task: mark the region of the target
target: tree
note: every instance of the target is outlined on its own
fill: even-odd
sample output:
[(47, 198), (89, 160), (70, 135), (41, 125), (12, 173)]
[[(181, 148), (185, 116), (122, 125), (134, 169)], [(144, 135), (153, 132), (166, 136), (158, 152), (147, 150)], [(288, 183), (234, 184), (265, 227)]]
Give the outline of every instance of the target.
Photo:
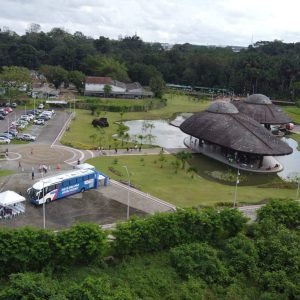
[(105, 84), (104, 88), (103, 89), (105, 97), (108, 97), (112, 91), (112, 86), (108, 84)]
[(165, 83), (162, 77), (160, 76), (156, 76), (151, 78), (149, 84), (151, 89), (155, 96), (155, 97), (162, 98), (165, 88)]
[(259, 223), (265, 222), (263, 220), (269, 219), (273, 221), (277, 226), (281, 224), (289, 228), (295, 228), (299, 227), (300, 223), (300, 206), (299, 202), (292, 200), (285, 200), (285, 201), (273, 199), (264, 206), (260, 208), (257, 212), (257, 219)]
[(172, 264), (175, 268), (178, 273), (185, 278), (194, 275), (199, 276), (200, 278), (208, 283), (226, 283), (228, 280), (228, 273), (226, 268), (222, 262), (218, 257), (217, 251), (212, 247), (207, 244), (203, 243), (194, 243), (180, 246), (174, 248), (170, 250), (171, 256), (171, 260)]
[(79, 93), (82, 93), (84, 87), (85, 75), (85, 74), (79, 71), (70, 71), (68, 74), (68, 78), (69, 82), (70, 82), (74, 84), (76, 88)]
[(41, 273), (19, 273), (17, 274), (12, 274), (9, 279), (9, 286), (1, 290), (0, 295), (0, 300), (37, 299), (60, 299), (62, 300), (67, 299), (62, 293), (57, 283), (50, 278)]
[(14, 66), (8, 67), (7, 66), (3, 67), (3, 70), (0, 75), (0, 79), (3, 85), (7, 87), (11, 87), (16, 88), (20, 87), (22, 85), (31, 83), (31, 78), (30, 73), (28, 69), (23, 67), (18, 67)]
[(57, 66), (43, 65), (42, 67), (41, 65), (40, 71), (47, 79), (48, 81), (54, 85), (57, 90), (61, 85), (62, 83), (68, 79), (68, 74), (66, 70), (59, 66)]
[(182, 164), (182, 169), (185, 169), (185, 165), (188, 160), (191, 159), (192, 155), (190, 152), (182, 151), (181, 151), (177, 153), (176, 156), (181, 162)]

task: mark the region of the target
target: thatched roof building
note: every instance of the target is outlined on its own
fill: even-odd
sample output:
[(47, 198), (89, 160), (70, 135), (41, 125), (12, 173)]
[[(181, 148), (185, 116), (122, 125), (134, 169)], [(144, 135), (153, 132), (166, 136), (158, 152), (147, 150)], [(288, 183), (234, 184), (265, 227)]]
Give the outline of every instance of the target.
[(266, 96), (262, 94), (254, 94), (249, 96), (243, 101), (234, 101), (233, 103), (237, 108), (240, 112), (245, 114), (262, 124), (271, 125), (282, 124), (286, 124), (292, 122), (292, 121), (285, 112), (282, 111), (278, 106), (274, 105), (270, 99)]
[(231, 149), (235, 151), (263, 156), (277, 156), (290, 154), (293, 150), (285, 143), (274, 136), (260, 124), (248, 116), (244, 114), (239, 113), (238, 109), (231, 103), (219, 101), (210, 105), (205, 111), (195, 114), (186, 120), (180, 125), (180, 129), (185, 133), (199, 139), (222, 147)]

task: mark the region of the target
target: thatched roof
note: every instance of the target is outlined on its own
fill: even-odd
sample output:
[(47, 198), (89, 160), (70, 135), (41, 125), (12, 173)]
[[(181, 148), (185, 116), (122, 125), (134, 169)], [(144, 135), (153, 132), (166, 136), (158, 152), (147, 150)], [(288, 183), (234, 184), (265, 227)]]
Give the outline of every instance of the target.
[(244, 114), (239, 113), (237, 109), (231, 103), (219, 101), (214, 103), (205, 111), (195, 114), (186, 120), (180, 125), (180, 129), (185, 133), (194, 137), (237, 151), (248, 153), (263, 155), (271, 155), (273, 156), (291, 154), (293, 150), (285, 143), (274, 136), (260, 124), (251, 118)]
[(251, 117), (258, 122), (262, 124), (286, 124), (291, 122), (291, 120), (286, 113), (283, 112), (278, 106), (274, 105), (268, 97), (264, 95), (260, 94), (253, 94), (248, 97), (243, 101), (234, 101), (233, 103), (241, 113), (243, 113)]

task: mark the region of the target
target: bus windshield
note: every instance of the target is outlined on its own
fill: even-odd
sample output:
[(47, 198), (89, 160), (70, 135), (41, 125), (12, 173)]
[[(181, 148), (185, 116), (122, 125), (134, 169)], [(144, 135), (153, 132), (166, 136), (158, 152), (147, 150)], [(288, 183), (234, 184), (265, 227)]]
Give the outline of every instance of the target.
[(39, 190), (32, 188), (31, 188), (29, 192), (29, 195), (30, 199), (38, 199), (40, 194), (40, 190)]

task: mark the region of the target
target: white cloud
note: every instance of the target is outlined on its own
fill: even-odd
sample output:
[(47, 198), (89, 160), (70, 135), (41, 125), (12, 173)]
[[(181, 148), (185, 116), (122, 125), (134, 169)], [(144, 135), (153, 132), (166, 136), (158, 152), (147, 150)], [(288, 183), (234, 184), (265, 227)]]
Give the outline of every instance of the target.
[(300, 35), (300, 19), (297, 14), (300, 7), (297, 0), (287, 0), (283, 2), (276, 0), (176, 0), (96, 0), (62, 0), (58, 1), (40, 0), (0, 0), (0, 27), (6, 26), (20, 34), (24, 34), (30, 23), (37, 23), (41, 25), (43, 31), (48, 31), (55, 27), (63, 27), (70, 32), (81, 31), (88, 36), (98, 37), (102, 35), (115, 39), (120, 35), (132, 35), (136, 33), (145, 41), (156, 41), (174, 43), (183, 43), (187, 42), (197, 44), (248, 45), (251, 41), (252, 35), (255, 40), (273, 40), (278, 38), (288, 42), (294, 42), (299, 41)]

